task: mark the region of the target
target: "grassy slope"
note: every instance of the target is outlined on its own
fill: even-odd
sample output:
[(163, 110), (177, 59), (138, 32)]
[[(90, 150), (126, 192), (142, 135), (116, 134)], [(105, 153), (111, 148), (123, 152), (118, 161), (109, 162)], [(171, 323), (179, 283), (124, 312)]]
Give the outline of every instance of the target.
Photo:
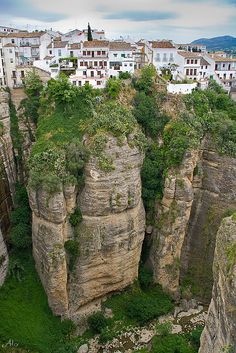
[(60, 319), (52, 315), (47, 303), (47, 299), (34, 267), (34, 262), (30, 254), (25, 254), (20, 257), (25, 270), (24, 277), (20, 283), (13, 277), (9, 277), (0, 291), (0, 342), (6, 342), (11, 339), (18, 343), (20, 347), (26, 347), (38, 352), (46, 353), (51, 352), (63, 338), (61, 327)]

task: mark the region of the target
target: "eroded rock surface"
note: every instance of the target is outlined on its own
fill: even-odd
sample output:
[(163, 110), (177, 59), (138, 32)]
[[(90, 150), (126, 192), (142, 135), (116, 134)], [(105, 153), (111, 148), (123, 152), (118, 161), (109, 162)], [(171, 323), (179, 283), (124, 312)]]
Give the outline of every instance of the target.
[[(136, 147), (131, 148), (126, 140), (122, 146), (117, 144), (116, 138), (109, 136), (105, 152), (113, 160), (114, 170), (106, 173), (98, 167), (97, 159), (92, 157), (85, 167), (85, 185), (81, 193), (77, 193), (76, 188), (61, 188), (61, 191), (50, 196), (43, 190), (34, 191), (29, 189), (30, 206), (33, 212), (33, 250), (37, 268), (48, 297), (49, 303), (54, 313), (72, 318), (76, 320), (97, 309), (102, 297), (111, 292), (122, 289), (133, 282), (138, 273), (138, 266), (144, 234), (145, 224), (145, 215), (141, 197), (140, 169), (143, 161), (143, 156)], [(78, 238), (79, 248), (79, 254), (73, 270), (69, 272), (67, 256), (64, 247), (65, 240)], [(70, 215), (77, 206), (81, 209), (83, 217), (82, 223), (75, 230), (68, 221)]]
[(236, 213), (234, 215), (223, 220), (217, 234), (215, 253), (213, 270), (214, 278), (214, 284), (212, 294), (212, 298), (209, 309), (205, 327), (201, 337), (201, 345), (199, 353), (207, 353), (236, 352)]
[(7, 250), (2, 234), (1, 229), (0, 232), (0, 286), (3, 284), (7, 274), (8, 262), (8, 254)]
[(163, 288), (172, 294), (175, 298), (179, 297), (180, 262), (182, 250), (188, 224), (194, 196), (193, 187), (192, 183), (193, 179), (194, 170), (200, 157), (200, 151), (192, 151), (186, 153), (184, 160), (178, 170), (171, 170), (165, 180), (164, 193), (161, 204), (157, 209), (157, 218), (158, 230), (154, 233), (151, 254), (151, 259), (154, 271), (155, 280), (161, 284)]

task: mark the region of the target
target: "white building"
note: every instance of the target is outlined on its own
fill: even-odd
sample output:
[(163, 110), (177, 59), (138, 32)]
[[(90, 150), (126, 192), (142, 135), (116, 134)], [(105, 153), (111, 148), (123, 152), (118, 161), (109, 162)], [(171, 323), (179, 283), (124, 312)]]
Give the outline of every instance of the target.
[(75, 74), (69, 77), (70, 80), (74, 85), (81, 86), (88, 83), (89, 84), (96, 88), (104, 88), (107, 80), (109, 76), (109, 41), (101, 41), (95, 40), (93, 41), (87, 41), (81, 44), (80, 52), (78, 58), (78, 67)]
[[(62, 41), (67, 41), (72, 44), (72, 43), (76, 43), (83, 42), (88, 40), (88, 31), (87, 29), (81, 30), (76, 29), (62, 35), (61, 38)], [(103, 30), (100, 31), (95, 29), (91, 29), (93, 41), (94, 40), (105, 40), (105, 31)]]
[(215, 78), (218, 83), (222, 85), (222, 87), (228, 91), (230, 90), (230, 87), (234, 86), (236, 81), (236, 58), (227, 58), (225, 55), (219, 56), (215, 54), (211, 54), (212, 61), (212, 65), (214, 68)]
[(109, 76), (112, 77), (118, 77), (121, 72), (127, 72), (131, 74), (133, 74), (135, 69), (136, 69), (136, 63), (134, 58), (133, 51), (131, 44), (129, 43), (124, 42), (120, 41), (113, 41), (115, 42), (110, 42), (109, 47)]
[(199, 81), (202, 80), (206, 80), (213, 76), (214, 74), (213, 68), (210, 62), (210, 58), (205, 54), (193, 52), (179, 51), (178, 50), (175, 60), (176, 64), (178, 65), (177, 70), (179, 74), (186, 78)]
[(1, 26), (0, 27), (0, 32), (3, 33), (7, 33), (5, 34), (10, 33), (15, 33), (19, 32), (19, 30), (11, 27)]
[(175, 63), (176, 59), (177, 50), (175, 46), (169, 41), (154, 41), (150, 42), (153, 52), (153, 64), (159, 72), (161, 68), (164, 68)]
[(200, 44), (195, 44), (191, 43), (189, 44), (175, 44), (175, 45), (177, 49), (177, 50), (181, 50), (193, 52), (206, 53), (207, 53), (207, 49), (206, 45)]

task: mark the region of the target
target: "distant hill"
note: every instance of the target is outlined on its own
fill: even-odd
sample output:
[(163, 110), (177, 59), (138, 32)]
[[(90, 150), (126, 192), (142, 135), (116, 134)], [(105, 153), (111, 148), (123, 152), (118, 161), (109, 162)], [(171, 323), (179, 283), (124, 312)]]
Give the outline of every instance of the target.
[(192, 42), (192, 44), (203, 44), (207, 46), (207, 49), (212, 51), (219, 50), (229, 50), (236, 49), (236, 38), (231, 36), (229, 36), (225, 35), (227, 36), (222, 36), (211, 38), (204, 38), (198, 39)]

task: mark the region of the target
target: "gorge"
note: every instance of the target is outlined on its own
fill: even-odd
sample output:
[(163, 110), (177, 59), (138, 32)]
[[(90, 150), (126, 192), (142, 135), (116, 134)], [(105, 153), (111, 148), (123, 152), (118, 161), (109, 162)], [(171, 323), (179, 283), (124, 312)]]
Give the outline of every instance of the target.
[[(16, 336), (23, 349), (41, 353), (78, 352), (79, 342), (87, 344), (86, 330), (98, 311), (109, 316), (95, 319), (106, 323), (99, 333), (102, 337), (110, 333), (117, 336), (116, 319), (118, 310), (122, 311), (121, 298), (126, 301), (127, 325), (143, 324), (172, 311), (174, 306), (184, 302), (210, 305), (201, 340), (200, 353), (236, 352), (235, 302), (236, 260), (235, 244), (236, 180), (236, 105), (213, 81), (207, 91), (197, 91), (184, 97), (177, 97), (162, 90), (151, 67), (144, 67), (140, 76), (131, 82), (111, 80), (104, 92), (85, 87), (76, 89), (64, 78), (49, 81), (45, 88), (36, 76), (29, 77), (22, 95), (22, 103), (14, 101), (14, 92), (0, 91), (0, 212), (1, 219), (0, 246), (0, 292), (6, 287), (9, 294), (16, 284), (12, 274), (20, 271), (22, 286), (28, 267), (21, 257), (34, 258), (30, 264), (32, 272), (36, 266), (37, 273), (45, 291), (49, 307), (57, 318), (52, 319), (59, 333), (61, 322), (73, 326), (79, 341), (73, 340), (71, 333), (57, 342), (50, 336), (51, 346), (32, 345), (28, 337), (22, 341)], [(32, 221), (25, 216), (24, 229), (32, 228), (32, 239), (24, 232), (11, 232), (17, 221), (16, 210), (22, 209), (23, 217), (30, 211), (22, 208), (18, 194), (19, 184), (27, 189)], [(183, 340), (180, 352), (197, 352), (198, 348), (184, 332), (175, 341)], [(6, 291), (0, 299), (0, 312), (7, 321), (8, 315), (3, 309), (7, 295)], [(0, 328), (0, 337), (5, 342), (12, 332), (9, 324), (6, 330)], [(158, 352), (157, 338), (142, 351)], [(147, 315), (145, 303), (149, 301), (153, 311)], [(171, 339), (172, 335), (168, 333), (163, 340)], [(140, 310), (148, 317), (141, 317)], [(114, 301), (117, 306), (108, 306)]]

